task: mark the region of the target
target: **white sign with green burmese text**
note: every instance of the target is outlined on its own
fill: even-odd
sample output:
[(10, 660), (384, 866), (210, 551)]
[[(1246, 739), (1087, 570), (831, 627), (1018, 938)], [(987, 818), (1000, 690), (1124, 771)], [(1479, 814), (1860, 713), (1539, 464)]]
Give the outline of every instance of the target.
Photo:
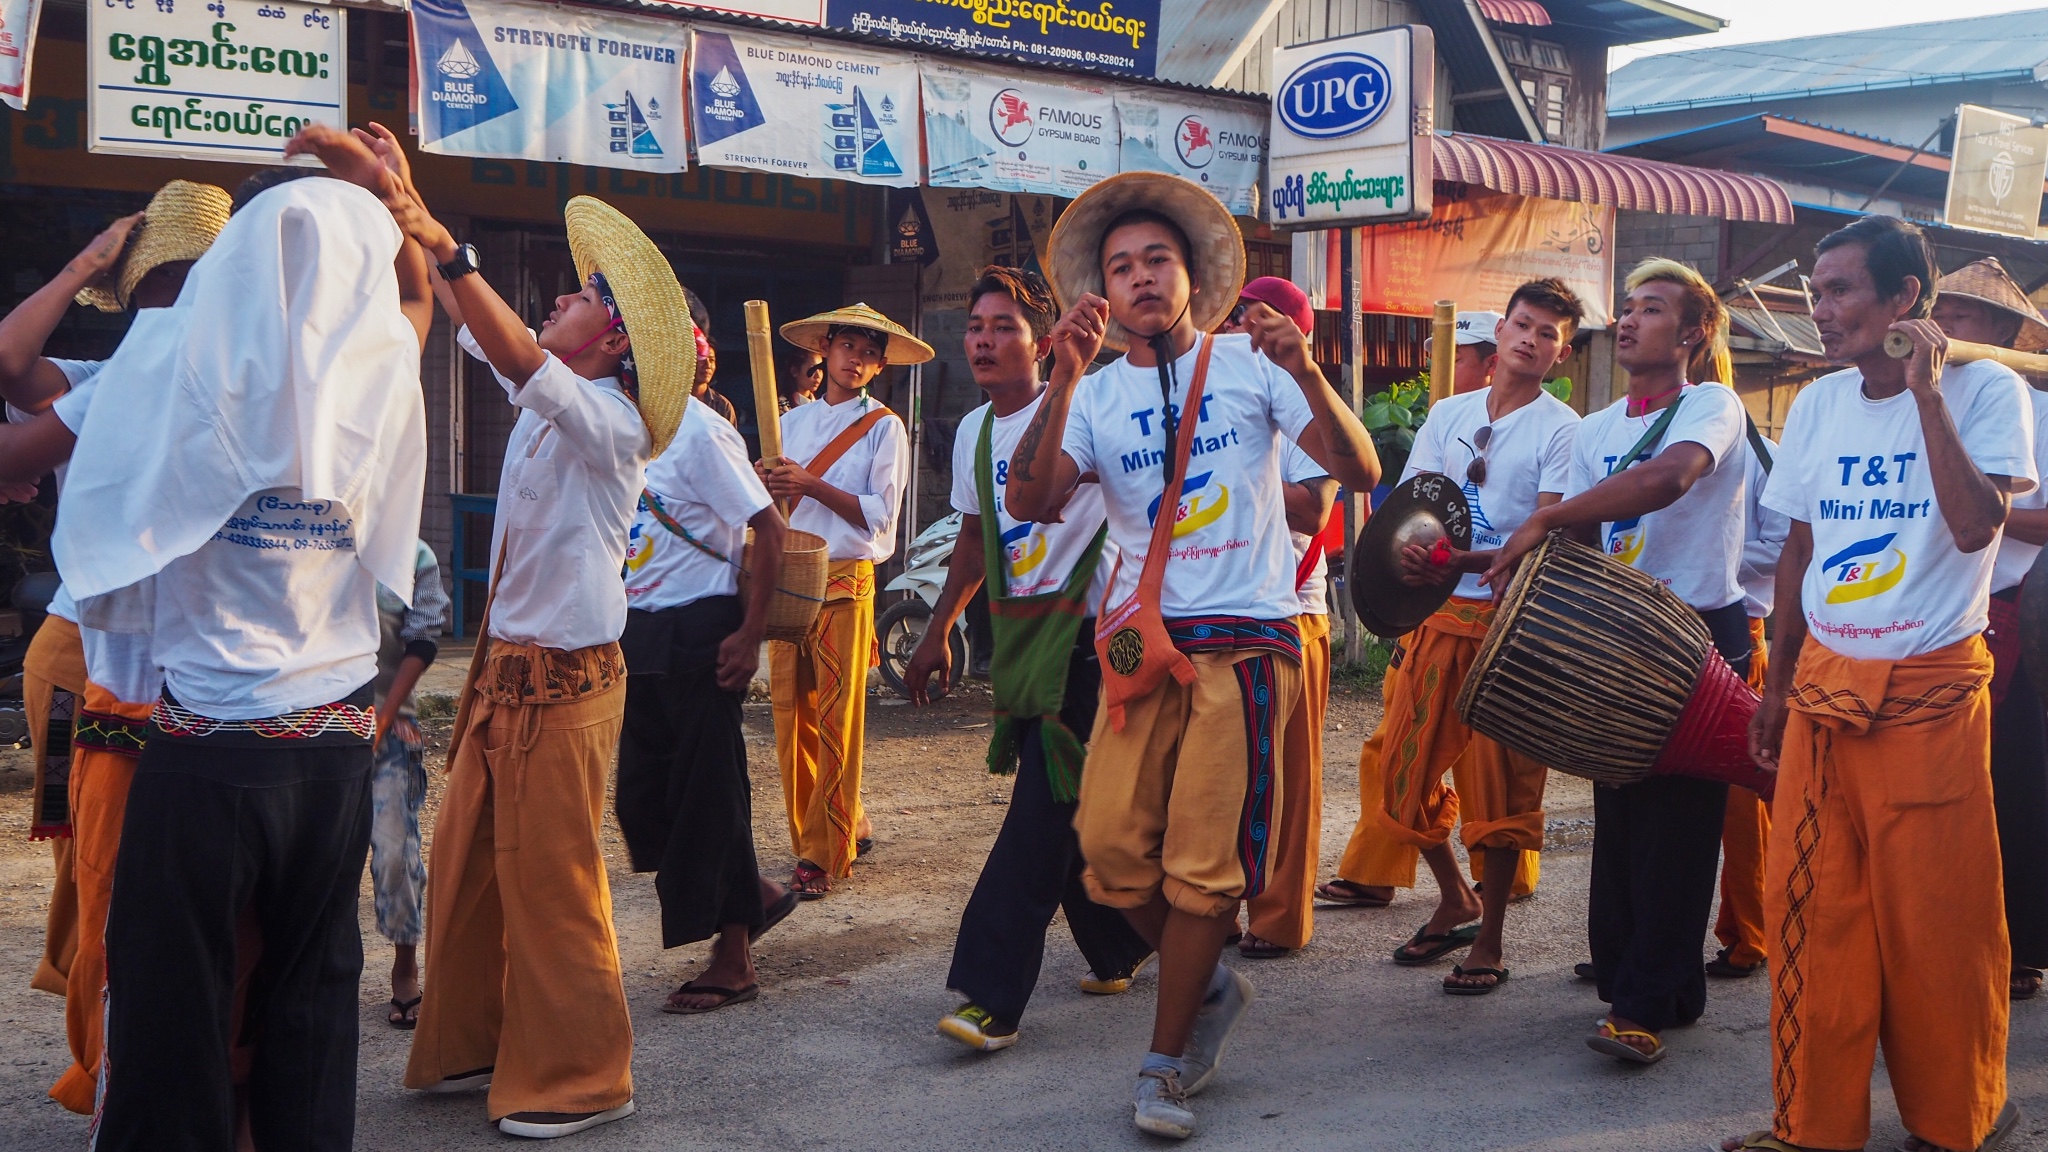
[(256, 163), (280, 163), (285, 143), (307, 122), (345, 125), (346, 15), (340, 8), (278, 0), (88, 0), (88, 144), (91, 152)]
[(1318, 229), (1428, 217), (1432, 204), (1432, 163), (1428, 138), (1433, 130), (1434, 37), (1427, 25), (1399, 27), (1275, 50), (1265, 219), (1278, 229)]

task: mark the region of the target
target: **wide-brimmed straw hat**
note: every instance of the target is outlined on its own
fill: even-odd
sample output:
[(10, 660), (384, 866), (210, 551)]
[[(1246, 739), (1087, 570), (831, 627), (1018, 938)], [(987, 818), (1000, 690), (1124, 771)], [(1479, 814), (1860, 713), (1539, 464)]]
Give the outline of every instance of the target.
[[(1190, 317), (1201, 332), (1211, 332), (1224, 321), (1240, 297), (1246, 263), (1241, 234), (1227, 207), (1199, 185), (1178, 176), (1151, 172), (1129, 172), (1106, 178), (1079, 195), (1057, 220), (1049, 242), (1049, 278), (1062, 309), (1069, 309), (1085, 293), (1103, 294), (1104, 284), (1100, 250), (1105, 228), (1124, 213), (1141, 209), (1153, 210), (1178, 224), (1192, 246), (1190, 271), (1197, 289), (1190, 303)], [(1128, 348), (1128, 335), (1113, 317), (1105, 331), (1104, 346), (1120, 352)]]
[(2048, 322), (1996, 258), (1986, 257), (1973, 262), (1941, 277), (1936, 284), (1937, 296), (1946, 295), (1966, 297), (2021, 317), (2022, 324), (2014, 346), (2019, 351), (2038, 352), (2048, 348)]
[(154, 269), (170, 262), (195, 261), (205, 254), (228, 220), (233, 200), (227, 191), (215, 185), (173, 179), (157, 191), (145, 209), (143, 220), (131, 231), (121, 257), (100, 283), (77, 292), (75, 301), (108, 312), (124, 312), (137, 285)]
[(936, 354), (934, 348), (864, 302), (821, 313), (782, 325), (779, 331), (783, 338), (796, 346), (824, 355), (828, 349), (827, 337), (832, 329), (840, 327), (866, 328), (886, 336), (885, 360), (888, 365), (896, 366), (920, 364), (932, 360)]
[(653, 441), (652, 452), (658, 456), (672, 440), (682, 419), (697, 374), (697, 352), (691, 317), (684, 291), (668, 259), (630, 219), (608, 204), (589, 196), (576, 196), (567, 202), (564, 213), (568, 239), (579, 282), (587, 283), (592, 272), (602, 272), (622, 316), (638, 378), (638, 406)]

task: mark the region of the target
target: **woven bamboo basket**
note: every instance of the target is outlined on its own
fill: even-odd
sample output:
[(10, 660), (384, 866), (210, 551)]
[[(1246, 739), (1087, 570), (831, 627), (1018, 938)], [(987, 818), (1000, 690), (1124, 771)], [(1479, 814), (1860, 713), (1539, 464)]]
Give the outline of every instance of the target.
[[(785, 532), (785, 547), (777, 592), (770, 604), (765, 634), (767, 639), (799, 643), (808, 636), (819, 614), (826, 591), (829, 563), (825, 539), (811, 533), (790, 529)], [(754, 533), (750, 528), (747, 533), (740, 582), (742, 598), (747, 595), (754, 563)]]
[(1557, 770), (1608, 784), (1630, 784), (1648, 776), (1685, 709), (1713, 645), (1704, 621), (1655, 578), (1610, 559), (1597, 550), (1554, 533), (1525, 559), (1502, 602), (1455, 704), (1461, 717), (1476, 731)]

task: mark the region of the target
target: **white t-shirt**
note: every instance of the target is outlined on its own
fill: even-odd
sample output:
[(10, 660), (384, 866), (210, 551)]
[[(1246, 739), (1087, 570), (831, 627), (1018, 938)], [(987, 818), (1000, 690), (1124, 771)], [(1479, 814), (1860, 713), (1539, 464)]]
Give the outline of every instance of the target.
[[(1790, 521), (1784, 514), (1764, 507), (1761, 502), (1768, 475), (1752, 446), (1746, 446), (1748, 464), (1745, 529), (1740, 577), (1747, 615), (1756, 619), (1770, 617), (1774, 607), (1777, 562), (1789, 533)], [(1775, 460), (1779, 454), (1778, 445), (1766, 438), (1762, 439)]]
[[(1092, 482), (1079, 485), (1060, 514), (1063, 521), (1051, 525), (1017, 521), (1008, 514), (1005, 496), (1009, 468), (1018, 441), (1043, 402), (1043, 393), (1009, 416), (996, 417), (990, 432), (992, 480), (1007, 572), (1007, 595), (1018, 596), (1052, 593), (1060, 589), (1106, 519), (1101, 485)], [(993, 405), (984, 403), (961, 421), (954, 440), (951, 503), (955, 510), (968, 515), (980, 515), (976, 470), (976, 447)], [(1088, 604), (1091, 615), (1098, 609), (1115, 553), (1106, 543), (1090, 585)], [(981, 540), (963, 540), (959, 546), (981, 548)]]
[[(1328, 563), (1326, 555), (1321, 554), (1297, 588), (1303, 615), (1328, 615)], [(1291, 441), (1285, 445), (1282, 471), (1283, 479), (1290, 484), (1327, 477), (1327, 470)], [(1299, 573), (1301, 562), (1306, 556), (1314, 537), (1293, 531), (1290, 527), (1289, 534), (1295, 557), (1295, 570)]]
[(251, 496), (198, 551), (170, 562), (155, 578), (154, 653), (177, 700), (196, 713), (218, 719), (254, 719), (341, 700), (374, 678), (380, 637), (375, 578), (357, 559), (351, 511), (330, 501), (304, 501), (296, 489), (270, 489)]
[[(1460, 484), (1472, 513), (1472, 551), (1497, 549), (1535, 512), (1541, 492), (1564, 494), (1569, 484), (1573, 449), (1581, 419), (1569, 406), (1541, 389), (1537, 398), (1492, 422), (1487, 416), (1490, 387), (1446, 398), (1434, 405), (1416, 435), (1402, 481), (1426, 470), (1447, 475)], [(1492, 428), (1484, 454), (1487, 461), (1485, 484), (1473, 484), (1468, 477), (1470, 465), (1478, 455), (1476, 433), (1490, 424)], [(1460, 579), (1455, 595), (1465, 598), (1491, 600), (1495, 591), (1480, 584), (1481, 573), (1467, 573)]]
[[(2028, 573), (2042, 547), (2022, 541), (2002, 532), (1995, 548), (1997, 552), (1990, 591), (1996, 593), (2019, 585)], [(2027, 387), (2024, 395), (2033, 419), (2036, 476), (2048, 475), (2048, 399), (2032, 387)], [(2012, 509), (2040, 509), (2048, 506), (2048, 486), (2038, 485), (2033, 490), (2011, 497)]]
[[(1637, 459), (1637, 465), (1682, 443), (1697, 443), (1711, 452), (1712, 464), (1685, 495), (1668, 507), (1631, 520), (1602, 524), (1601, 542), (1609, 556), (1658, 578), (1691, 607), (1704, 612), (1724, 607), (1743, 597), (1739, 576), (1746, 511), (1746, 421), (1741, 402), (1731, 388), (1717, 382), (1687, 385), (1679, 397), (1680, 408), (1657, 446)], [(1568, 499), (1605, 479), (1664, 411), (1629, 416), (1626, 396), (1583, 420), (1578, 429)]]
[[(51, 358), (51, 362), (64, 374), (69, 384), (69, 389), (52, 403), (51, 409), (62, 424), (75, 436), (81, 430), (94, 393), (103, 361), (86, 361)], [(65, 587), (60, 584), (48, 608), (50, 614), (76, 623), (78, 614), (75, 602)], [(6, 406), (7, 419), (14, 423), (24, 423), (33, 418), (10, 404)], [(56, 486), (60, 500), (69, 460), (53, 468)]]
[[(820, 536), (826, 541), (831, 561), (864, 560), (883, 562), (895, 552), (897, 523), (910, 473), (909, 443), (903, 420), (884, 416), (826, 470), (821, 479), (858, 499), (866, 525), (863, 531), (814, 499), (801, 499), (790, 509), (790, 527)], [(863, 396), (834, 405), (821, 399), (799, 406), (780, 416), (784, 457), (806, 467), (843, 431), (880, 406), (879, 402)]]
[[(1160, 611), (1168, 619), (1224, 614), (1277, 622), (1301, 612), (1280, 487), (1281, 444), (1299, 437), (1313, 415), (1296, 381), (1251, 348), (1248, 335), (1216, 336), (1194, 443), (1176, 509), (1169, 562), (1165, 566)], [(1133, 367), (1126, 356), (1086, 377), (1076, 388), (1062, 447), (1082, 472), (1097, 472), (1105, 493), (1110, 536), (1123, 557), (1108, 604), (1120, 605), (1134, 593), (1151, 539), (1153, 517), (1162, 502), (1166, 453), (1159, 378), (1155, 367)], [(1175, 409), (1191, 385), (1200, 341), (1175, 363)]]
[(687, 404), (684, 416), (670, 445), (646, 467), (646, 488), (660, 500), (668, 517), (687, 529), (698, 542), (728, 557), (726, 562), (709, 555), (661, 523), (642, 495), (627, 541), (624, 570), (627, 605), (649, 612), (684, 605), (707, 597), (735, 595), (747, 522), (770, 503), (769, 495), (753, 468), (738, 430), (706, 403)]
[[(1909, 390), (1877, 402), (1864, 397), (1861, 372), (1853, 368), (1827, 375), (1800, 392), (1788, 414), (1781, 453), (1764, 497), (1765, 506), (1811, 526), (1814, 553), (1801, 585), (1804, 612), (1815, 639), (1840, 654), (1856, 659), (1899, 660), (1934, 651), (1982, 631), (1988, 625), (1988, 597), (1998, 542), (1969, 555), (1959, 551), (1936, 500), (1917, 403)], [(1971, 460), (1984, 474), (2010, 476), (2015, 496), (2032, 490), (2037, 480), (2033, 422), (2027, 409), (2026, 385), (2010, 370), (1989, 361), (1947, 365), (1941, 383), (1942, 396)]]

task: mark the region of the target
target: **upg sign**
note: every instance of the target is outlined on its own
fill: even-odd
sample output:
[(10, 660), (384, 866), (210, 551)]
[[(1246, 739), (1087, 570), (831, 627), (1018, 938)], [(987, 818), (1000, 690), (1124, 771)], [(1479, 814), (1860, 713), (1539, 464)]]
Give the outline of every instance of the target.
[(1340, 52), (1311, 59), (1288, 76), (1277, 95), (1277, 110), (1282, 123), (1297, 136), (1315, 140), (1335, 139), (1357, 133), (1380, 121), (1392, 103), (1392, 82), (1387, 66), (1374, 56), (1356, 52)]

